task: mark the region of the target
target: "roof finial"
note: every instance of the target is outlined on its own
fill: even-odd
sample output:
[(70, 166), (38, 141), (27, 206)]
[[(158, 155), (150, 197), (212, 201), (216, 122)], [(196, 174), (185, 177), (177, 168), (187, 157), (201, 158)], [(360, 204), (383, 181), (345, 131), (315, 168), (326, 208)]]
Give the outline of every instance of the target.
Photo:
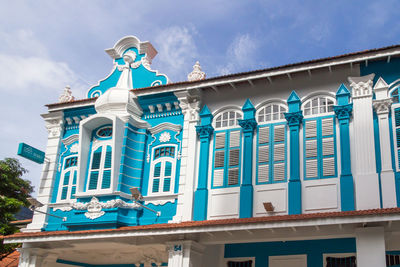
[(71, 93), (70, 87), (68, 84), (64, 89), (63, 93), (60, 95), (59, 100), (60, 103), (67, 102), (69, 102), (75, 100), (74, 96), (72, 96), (72, 91)]
[(193, 66), (193, 70), (192, 72), (188, 74), (188, 81), (193, 81), (202, 80), (206, 78), (206, 76), (205, 72), (202, 71), (201, 68), (199, 61), (196, 61), (195, 65)]

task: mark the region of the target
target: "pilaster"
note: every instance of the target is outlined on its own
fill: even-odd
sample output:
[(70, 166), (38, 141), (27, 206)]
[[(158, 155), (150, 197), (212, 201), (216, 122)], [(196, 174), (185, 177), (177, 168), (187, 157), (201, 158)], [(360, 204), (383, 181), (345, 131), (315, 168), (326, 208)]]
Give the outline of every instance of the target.
[[(43, 204), (43, 207), (37, 209), (43, 212), (48, 212), (48, 204), (50, 203), (58, 165), (59, 152), (61, 145), (61, 138), (63, 134), (63, 112), (59, 111), (41, 115), (44, 119), (48, 133), (48, 140), (45, 155), (45, 160), (42, 171), (40, 186), (38, 192), (37, 200)], [(32, 232), (39, 231), (46, 225), (46, 215), (44, 214), (35, 212), (31, 222), (24, 231)]]
[(184, 120), (182, 138), (182, 152), (180, 172), (177, 206), (177, 211), (172, 221), (175, 222), (188, 221), (192, 220), (193, 210), (193, 194), (194, 188), (195, 166), (197, 160), (196, 156), (197, 146), (196, 130), (195, 126), (197, 125), (199, 117), (199, 110), (200, 98), (197, 90), (192, 90), (190, 91), (176, 92), (175, 94), (178, 98), (180, 106), (184, 115)]
[(349, 77), (348, 79), (352, 88), (353, 108), (353, 134), (351, 142), (354, 146), (354, 158), (358, 159), (353, 162), (354, 169), (352, 169), (354, 178), (355, 186), (356, 208), (358, 210), (380, 208), (379, 176), (376, 171), (375, 146), (372, 101), (372, 87), (374, 74), (361, 77)]
[(207, 187), (208, 181), (208, 173), (209, 153), (210, 139), (212, 135), (214, 130), (211, 124), (212, 119), (212, 115), (207, 106), (205, 106), (200, 113), (201, 120), (200, 125), (196, 126), (196, 130), (199, 136), (200, 142), (200, 155), (199, 162), (198, 179), (197, 188), (194, 195), (194, 209), (193, 220), (197, 221), (206, 220), (207, 218), (208, 191)]
[(364, 228), (360, 228), (356, 229), (356, 239), (357, 261), (357, 267), (368, 267), (372, 266), (377, 267), (386, 267), (385, 253), (385, 242), (384, 231), (383, 227), (368, 227)]
[(353, 105), (349, 103), (350, 97), (350, 93), (346, 87), (342, 84), (339, 88), (336, 94), (337, 102), (338, 106), (334, 106), (334, 110), (337, 118), (339, 122), (340, 134), (340, 142), (341, 168), (340, 183), (341, 205), (341, 211), (348, 211), (355, 210), (354, 185), (353, 177), (351, 169), (350, 139), (350, 135), (349, 128), (350, 120), (352, 113)]
[(239, 218), (248, 218), (252, 217), (253, 213), (253, 194), (252, 177), (253, 155), (253, 142), (254, 130), (257, 125), (255, 118), (255, 108), (248, 98), (242, 109), (244, 114), (244, 120), (239, 120), (239, 124), (242, 128), (244, 141), (243, 144), (243, 175), (241, 184), (240, 189), (240, 201)]
[(185, 240), (186, 241), (167, 242), (167, 248), (169, 257), (168, 260), (168, 266), (175, 267), (183, 267), (202, 266), (202, 259), (204, 248), (204, 246), (198, 243), (193, 241)]
[(379, 133), (380, 156), (381, 166), (381, 184), (382, 206), (384, 208), (397, 207), (395, 175), (393, 171), (392, 162), (391, 147), (390, 134), (389, 117), (390, 107), (392, 103), (392, 99), (388, 97), (388, 84), (380, 77), (374, 87), (375, 95), (376, 100), (373, 100), (373, 106), (378, 119)]
[(300, 108), (301, 102), (298, 96), (294, 90), (289, 97), (287, 101), (289, 108), (289, 112), (284, 114), (289, 126), (290, 134), (290, 173), (288, 185), (288, 206), (289, 214), (301, 214), (302, 212), (301, 182), (300, 179), (300, 145), (299, 140), (300, 136), (299, 132), (303, 116)]

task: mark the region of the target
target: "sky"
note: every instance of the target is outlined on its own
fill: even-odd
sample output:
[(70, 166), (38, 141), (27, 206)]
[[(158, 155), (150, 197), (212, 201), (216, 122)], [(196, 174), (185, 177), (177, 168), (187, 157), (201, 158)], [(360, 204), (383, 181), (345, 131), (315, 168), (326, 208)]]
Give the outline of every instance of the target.
[(208, 77), (259, 69), (386, 46), (400, 44), (400, 22), (397, 12), (400, 8), (400, 0), (353, 1), (343, 0), (330, 1), (290, 0), (239, 1), (225, 0), (180, 1), (92, 0), (51, 0), (24, 1), (3, 1), (0, 11), (0, 120), (2, 127), (0, 134), (0, 159), (7, 157), (17, 157), (29, 172), (23, 176), (38, 189), (42, 166), (17, 156), (18, 142), (25, 142), (41, 150), (45, 150), (47, 139), (47, 131), (40, 114), (46, 113), (45, 104), (56, 103), (65, 86), (70, 84), (74, 97), (83, 99), (88, 89), (109, 74), (112, 68), (112, 60), (103, 50), (111, 47), (121, 38), (127, 35), (135, 35), (142, 41), (150, 41), (159, 53), (153, 60), (152, 68), (166, 74), (172, 82), (184, 81), (197, 59)]

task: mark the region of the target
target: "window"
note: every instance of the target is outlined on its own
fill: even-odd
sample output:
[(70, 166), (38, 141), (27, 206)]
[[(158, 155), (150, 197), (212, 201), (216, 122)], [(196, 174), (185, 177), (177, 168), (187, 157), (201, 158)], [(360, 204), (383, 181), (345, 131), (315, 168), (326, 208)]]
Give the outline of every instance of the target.
[(284, 114), (287, 110), (285, 106), (278, 104), (269, 104), (258, 111), (257, 116), (259, 127), (258, 125), (257, 138), (257, 183), (260, 184), (286, 181), (286, 122), (278, 122), (285, 119)]
[(399, 170), (400, 166), (400, 107), (394, 109), (394, 122), (395, 140), (395, 152), (397, 155), (397, 167)]
[(174, 183), (175, 171), (176, 159), (175, 155), (176, 147), (174, 146), (164, 146), (160, 147), (154, 148), (153, 159), (151, 166), (150, 177), (150, 182), (149, 195), (169, 194), (174, 192)]
[[(323, 178), (336, 177), (336, 142), (335, 119), (335, 115), (329, 115), (333, 110), (334, 100), (328, 97), (315, 97), (304, 103), (304, 114), (314, 118), (305, 118), (303, 122), (304, 136), (304, 168), (305, 178)], [(320, 114), (327, 115), (317, 117), (313, 116), (314, 115)]]
[(391, 97), (393, 98), (393, 103), (398, 103), (400, 102), (399, 95), (399, 88), (394, 89), (391, 93)]
[(252, 267), (253, 265), (252, 266), (253, 261), (251, 260), (247, 260), (249, 261), (228, 261), (227, 264), (228, 267)]
[(326, 257), (326, 267), (356, 267), (356, 257), (354, 256), (351, 256), (347, 257)]
[[(216, 131), (214, 135), (214, 154), (213, 177), (213, 187), (220, 187), (235, 186), (239, 185), (240, 173), (241, 137), (241, 130), (237, 128), (238, 124), (238, 120), (242, 118), (241, 114), (235, 111), (227, 111), (215, 117), (215, 125)], [(222, 128), (226, 128), (226, 130), (218, 131)]]
[(112, 148), (111, 144), (112, 128), (107, 126), (99, 129), (93, 133), (90, 160), (87, 190), (96, 190), (111, 189), (112, 160)]
[(74, 157), (70, 157), (65, 159), (64, 161), (64, 165), (63, 170), (61, 174), (59, 191), (58, 198), (59, 201), (64, 201), (72, 199), (76, 198), (75, 197), (76, 188), (77, 166), (77, 158), (76, 156)]

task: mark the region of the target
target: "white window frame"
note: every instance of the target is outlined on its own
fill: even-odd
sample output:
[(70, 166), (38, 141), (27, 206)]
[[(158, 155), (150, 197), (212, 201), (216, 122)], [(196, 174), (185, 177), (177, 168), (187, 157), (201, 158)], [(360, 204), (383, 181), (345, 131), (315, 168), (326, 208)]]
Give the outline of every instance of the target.
[[(393, 135), (393, 150), (395, 157), (395, 168), (398, 173), (400, 171), (399, 152), (400, 148), (397, 147), (397, 138), (396, 129), (400, 127), (396, 127), (395, 110), (399, 108), (400, 110), (400, 103), (393, 103), (391, 106), (392, 133)], [(390, 93), (391, 95), (391, 92)]]
[[(231, 109), (225, 109), (217, 113), (214, 117), (213, 121), (213, 125), (214, 129), (218, 130), (233, 129), (239, 127), (240, 127), (238, 121), (239, 119), (243, 119), (243, 113), (237, 109), (229, 108)], [(228, 123), (227, 122), (228, 125), (226, 126), (222, 126), (222, 124), (224, 120), (223, 118), (224, 114), (228, 114), (228, 118), (226, 119)], [(235, 112), (235, 114), (234, 118), (229, 118), (230, 112)], [(217, 126), (217, 123), (219, 118), (221, 118), (221, 126)], [(230, 119), (234, 121), (233, 125), (229, 125), (229, 123)]]
[[(74, 174), (75, 170), (78, 175), (78, 161), (79, 159), (77, 155), (72, 155), (65, 158), (64, 161), (63, 165), (63, 169), (60, 175), (59, 183), (59, 187), (57, 197), (57, 202), (62, 203), (71, 201), (71, 193), (73, 185)], [(64, 182), (65, 174), (68, 172), (72, 173), (70, 175), (68, 186), (67, 195), (66, 199), (61, 200), (62, 194), (62, 190), (64, 186), (63, 184)], [(66, 161), (71, 158), (74, 158), (72, 157), (77, 157), (77, 163), (75, 166), (65, 169)], [(78, 184), (77, 180), (75, 184), (75, 185), (77, 189), (77, 182)], [(75, 191), (76, 195), (77, 191)]]
[[(113, 187), (113, 173), (114, 169), (113, 166), (113, 162), (112, 162), (114, 150), (112, 144), (112, 139), (105, 140), (101, 140), (97, 139), (97, 140), (93, 142), (91, 151), (90, 156), (90, 162), (89, 162), (87, 179), (86, 190), (88, 192), (106, 192), (110, 191)], [(89, 189), (90, 180), (90, 176), (92, 171), (91, 167), (92, 167), (93, 156), (94, 152), (100, 147), (102, 147), (101, 157), (100, 161), (100, 165), (98, 171), (99, 172), (97, 184), (97, 188), (95, 189)], [(112, 152), (111, 161), (111, 166), (110, 171), (111, 169), (110, 180), (110, 188), (102, 189), (101, 186), (103, 178), (104, 167), (106, 154), (107, 146), (111, 146), (111, 154)]]
[[(287, 112), (288, 112), (288, 107), (285, 105), (281, 103), (274, 102), (270, 102), (258, 108), (256, 114), (256, 119), (259, 125), (260, 124), (273, 124), (273, 123), (286, 121), (286, 120), (283, 114)], [(265, 118), (267, 113), (261, 114), (259, 113), (264, 112), (266, 112), (267, 107), (271, 107), (271, 119), (267, 121)], [(278, 106), (279, 108), (278, 113), (274, 113), (273, 110), (274, 106)], [(273, 115), (275, 114), (278, 114), (279, 118), (277, 119), (273, 119)], [(261, 116), (265, 117), (263, 121), (260, 121), (260, 116)]]
[[(150, 177), (148, 185), (148, 196), (161, 196), (174, 194), (175, 183), (176, 175), (176, 166), (177, 160), (178, 146), (174, 144), (169, 144), (165, 144), (159, 145), (153, 148), (151, 153), (152, 157), (154, 157), (156, 149), (164, 147), (174, 147), (175, 151), (174, 153), (174, 157), (164, 156), (151, 161), (150, 168), (149, 177)], [(171, 175), (170, 190), (166, 192), (163, 191), (164, 182), (165, 176), (165, 170), (166, 162), (171, 162), (172, 166), (171, 171)], [(154, 168), (160, 161), (161, 163), (160, 177), (154, 177)], [(152, 192), (154, 179), (160, 179), (159, 188), (159, 192)]]
[[(330, 95), (314, 95), (314, 96), (307, 98), (302, 105), (301, 108), (303, 112), (304, 117), (308, 118), (309, 117), (324, 116), (327, 114), (334, 114), (333, 107), (336, 103), (336, 101), (334, 97)], [(328, 112), (321, 112), (321, 107), (320, 99), (323, 99), (332, 101), (332, 105), (326, 105), (323, 107), (327, 107)], [(318, 112), (314, 114), (312, 114), (312, 112), (313, 108), (317, 108)], [(316, 107), (313, 106), (313, 100), (317, 100), (317, 102), (318, 102)], [(310, 114), (306, 114), (306, 109), (310, 109)], [(309, 103), (310, 107), (306, 107)], [(330, 112), (328, 109), (331, 107), (331, 108)]]

